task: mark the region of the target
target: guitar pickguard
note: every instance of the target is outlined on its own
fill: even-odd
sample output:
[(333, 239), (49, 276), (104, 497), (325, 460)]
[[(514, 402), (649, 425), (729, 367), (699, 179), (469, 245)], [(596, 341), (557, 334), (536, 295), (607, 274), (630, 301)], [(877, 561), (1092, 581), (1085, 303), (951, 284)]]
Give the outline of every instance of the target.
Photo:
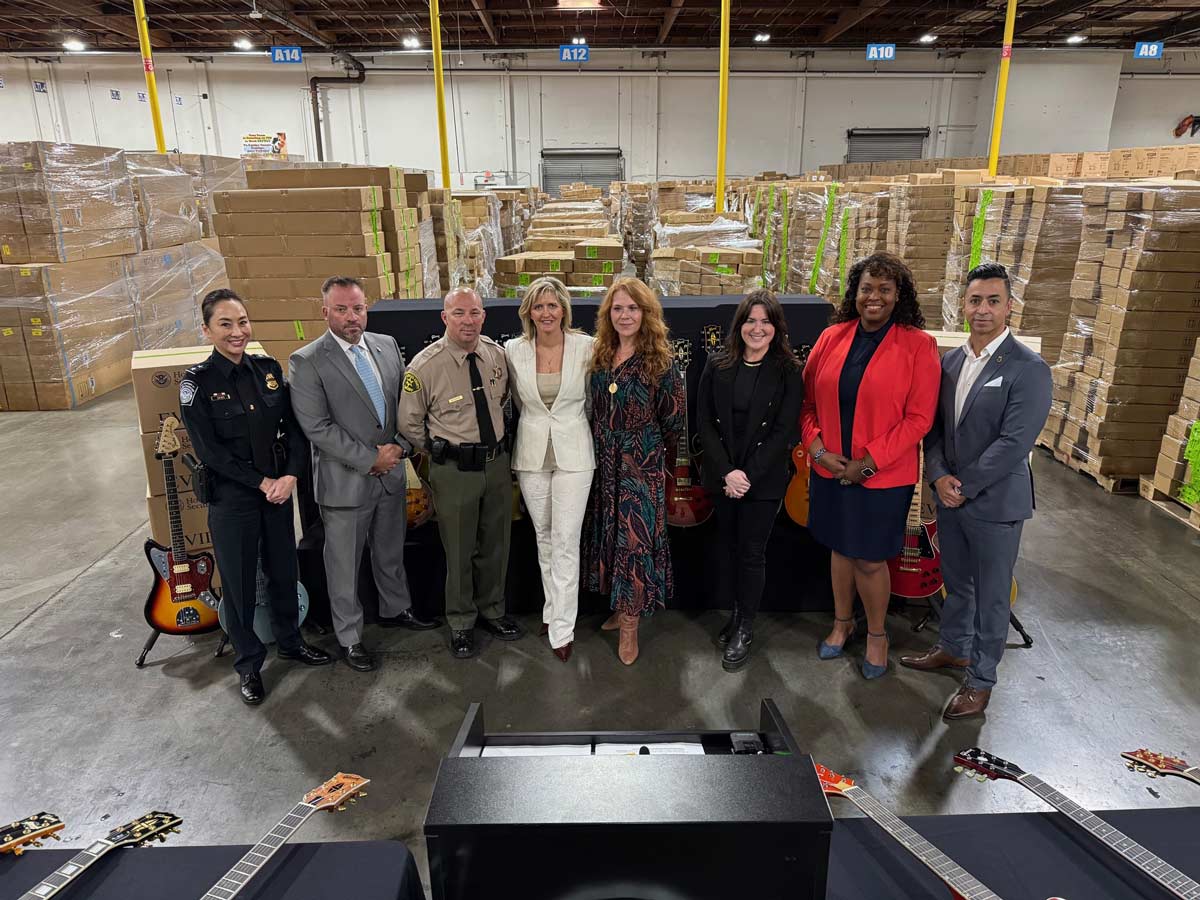
[(151, 548), (149, 552), (150, 559), (156, 571), (164, 581), (169, 581), (170, 575), (168, 568), (168, 551)]

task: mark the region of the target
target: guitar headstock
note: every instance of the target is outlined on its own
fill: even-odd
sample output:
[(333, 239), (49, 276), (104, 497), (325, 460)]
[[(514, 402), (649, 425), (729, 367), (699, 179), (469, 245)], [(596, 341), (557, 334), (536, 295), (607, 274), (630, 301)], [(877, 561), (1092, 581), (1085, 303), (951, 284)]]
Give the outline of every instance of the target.
[(157, 459), (176, 456), (180, 449), (180, 442), (175, 433), (180, 424), (178, 418), (173, 415), (168, 415), (163, 419), (159, 436), (156, 444), (155, 455)]
[(304, 796), (304, 802), (319, 810), (343, 810), (347, 801), (353, 803), (360, 797), (367, 796), (361, 789), (369, 784), (369, 780), (353, 774), (339, 773)]
[(126, 847), (141, 846), (153, 840), (165, 842), (169, 833), (178, 833), (178, 826), (182, 823), (182, 819), (173, 813), (158, 811), (153, 811), (112, 831), (106, 836), (106, 840), (115, 847)]
[(717, 351), (722, 347), (723, 342), (723, 338), (721, 326), (714, 324), (708, 324), (701, 327), (702, 342), (706, 351), (710, 353)]
[(28, 847), (41, 847), (41, 841), (48, 837), (58, 841), (57, 832), (64, 828), (64, 824), (56, 815), (42, 812), (12, 823), (0, 829), (0, 853), (10, 852), (15, 856), (20, 856)]
[(847, 790), (856, 786), (854, 781), (814, 762), (814, 767), (822, 789), (825, 794), (843, 796)]
[(1122, 752), (1121, 756), (1125, 759), (1127, 768), (1154, 777), (1161, 775), (1184, 775), (1189, 767), (1187, 762), (1181, 758), (1168, 756), (1145, 749), (1140, 749), (1132, 752)]
[(685, 374), (687, 369), (691, 362), (692, 358), (692, 343), (690, 339), (684, 338), (674, 339), (670, 340), (672, 355), (677, 369), (681, 375)]
[(954, 755), (955, 771), (976, 778), (980, 781), (1000, 779), (1016, 781), (1028, 774), (1018, 766), (979, 748), (970, 748)]

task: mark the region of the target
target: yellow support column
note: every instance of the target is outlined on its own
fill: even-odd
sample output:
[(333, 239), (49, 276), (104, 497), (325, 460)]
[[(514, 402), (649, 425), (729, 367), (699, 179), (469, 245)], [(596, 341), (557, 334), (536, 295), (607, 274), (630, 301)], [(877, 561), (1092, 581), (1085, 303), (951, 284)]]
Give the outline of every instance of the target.
[(429, 12), (432, 41), (436, 101), (437, 107), (443, 189), (451, 189), (445, 105), (445, 96), (440, 28), (440, 15), (439, 0), (429, 0)]
[(725, 211), (725, 182), (729, 67), (730, 23), (731, 0), (721, 0), (719, 100), (717, 161), (715, 195), (715, 207), (717, 214)]
[(1008, 0), (1005, 22), (1002, 53), (996, 93), (989, 153), (989, 174), (994, 177), (997, 173), (1008, 78), (1010, 66), (1015, 25), (1016, 9), (1018, 0)]
[(166, 146), (160, 109), (146, 13), (144, 0), (134, 0), (135, 15), (151, 114), (156, 144), (157, 153), (166, 153)]

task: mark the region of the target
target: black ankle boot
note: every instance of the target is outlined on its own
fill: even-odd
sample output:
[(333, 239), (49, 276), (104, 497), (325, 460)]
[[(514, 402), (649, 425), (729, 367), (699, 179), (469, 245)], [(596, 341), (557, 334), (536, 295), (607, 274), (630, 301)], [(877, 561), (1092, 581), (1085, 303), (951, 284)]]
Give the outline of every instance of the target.
[(730, 618), (718, 634), (717, 639), (718, 644), (722, 646), (727, 645), (732, 638), (740, 623), (740, 611), (735, 600), (733, 608), (730, 614)]
[(748, 659), (751, 651), (752, 637), (752, 629), (749, 622), (740, 622), (725, 649), (722, 662), (723, 668), (727, 671), (736, 671), (742, 667)]

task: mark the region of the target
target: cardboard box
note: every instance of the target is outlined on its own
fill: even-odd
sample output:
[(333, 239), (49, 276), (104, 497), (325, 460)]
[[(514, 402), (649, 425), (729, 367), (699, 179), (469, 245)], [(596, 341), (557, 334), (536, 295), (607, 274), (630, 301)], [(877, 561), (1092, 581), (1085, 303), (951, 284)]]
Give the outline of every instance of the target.
[(248, 213), (216, 214), (213, 218), (213, 227), (218, 235), (318, 235), (373, 234), (381, 232), (379, 213), (366, 212), (267, 213)]
[(225, 261), (228, 275), (231, 279), (258, 278), (327, 278), (334, 275), (362, 278), (377, 278), (388, 274), (392, 268), (390, 254), (353, 257), (299, 256), (229, 258)]
[[(186, 549), (191, 552), (211, 547), (212, 541), (208, 526), (207, 506), (199, 502), (192, 491), (186, 491), (178, 494), (179, 513)], [(171, 546), (170, 519), (165, 496), (155, 496), (147, 493), (147, 506), (151, 536), (157, 542), (165, 546)]]
[(322, 317), (323, 301), (319, 299), (248, 300), (244, 302), (253, 327), (262, 322), (271, 321), (282, 321), (289, 322), (297, 320), (314, 321)]
[[(252, 278), (230, 278), (230, 287), (246, 300), (285, 300), (321, 297), (321, 287), (325, 280), (324, 277), (274, 277)], [(395, 290), (394, 276), (388, 275), (360, 279), (367, 301), (373, 301), (392, 296)]]
[(140, 228), (129, 228), (104, 231), (76, 231), (53, 234), (22, 234), (0, 235), (0, 258), (6, 264), (70, 262), (134, 254), (142, 249)]
[(402, 171), (395, 167), (348, 166), (344, 167), (326, 167), (318, 168), (296, 167), (274, 170), (251, 170), (246, 173), (246, 185), (251, 189), (335, 188), (344, 187), (375, 186), (387, 189), (406, 188)]
[[(132, 354), (131, 366), (135, 400), (138, 409), (139, 429), (142, 433), (152, 432), (157, 433), (161, 427), (161, 421), (168, 415), (173, 415), (182, 422), (179, 404), (179, 386), (187, 369), (209, 357), (214, 349), (210, 345), (149, 351), (137, 351)], [(253, 342), (247, 345), (246, 352), (264, 353), (261, 343)]]
[(357, 257), (385, 252), (385, 245), (378, 231), (354, 234), (326, 235), (223, 235), (218, 238), (221, 251), (226, 257), (269, 257), (292, 256)]
[(269, 355), (275, 356), (270, 351), (270, 344), (281, 342), (292, 342), (307, 343), (323, 335), (328, 330), (324, 319), (309, 319), (307, 320), (264, 320), (252, 322), (253, 338), (264, 345)]
[(594, 239), (577, 243), (574, 248), (575, 258), (581, 260), (624, 260), (624, 246), (619, 240), (611, 239), (607, 240), (599, 239)]
[[(45, 381), (34, 381), (33, 385), (37, 398), (38, 410), (61, 410), (74, 409), (129, 382), (130, 374), (128, 358), (103, 365), (84, 367), (82, 371), (72, 371), (61, 380)], [(129, 346), (134, 346), (131, 339)]]
[[(375, 186), (360, 187), (320, 187), (258, 190), (221, 191), (212, 195), (216, 210), (220, 214), (233, 213), (352, 211), (382, 212), (388, 200), (389, 189)], [(403, 191), (392, 189), (392, 206), (404, 206)]]
[(616, 276), (611, 274), (598, 274), (576, 273), (573, 272), (567, 275), (567, 283), (569, 286), (590, 287), (610, 287)]
[[(1194, 270), (1190, 272), (1167, 272), (1145, 271), (1122, 268), (1116, 281), (1119, 287), (1137, 291), (1200, 292), (1200, 274)], [(1106, 267), (1102, 272), (1102, 284), (1111, 283), (1105, 280), (1105, 273), (1109, 271)]]
[(5, 382), (3, 386), (8, 411), (33, 411), (38, 409), (37, 395), (32, 382), (17, 384)]

